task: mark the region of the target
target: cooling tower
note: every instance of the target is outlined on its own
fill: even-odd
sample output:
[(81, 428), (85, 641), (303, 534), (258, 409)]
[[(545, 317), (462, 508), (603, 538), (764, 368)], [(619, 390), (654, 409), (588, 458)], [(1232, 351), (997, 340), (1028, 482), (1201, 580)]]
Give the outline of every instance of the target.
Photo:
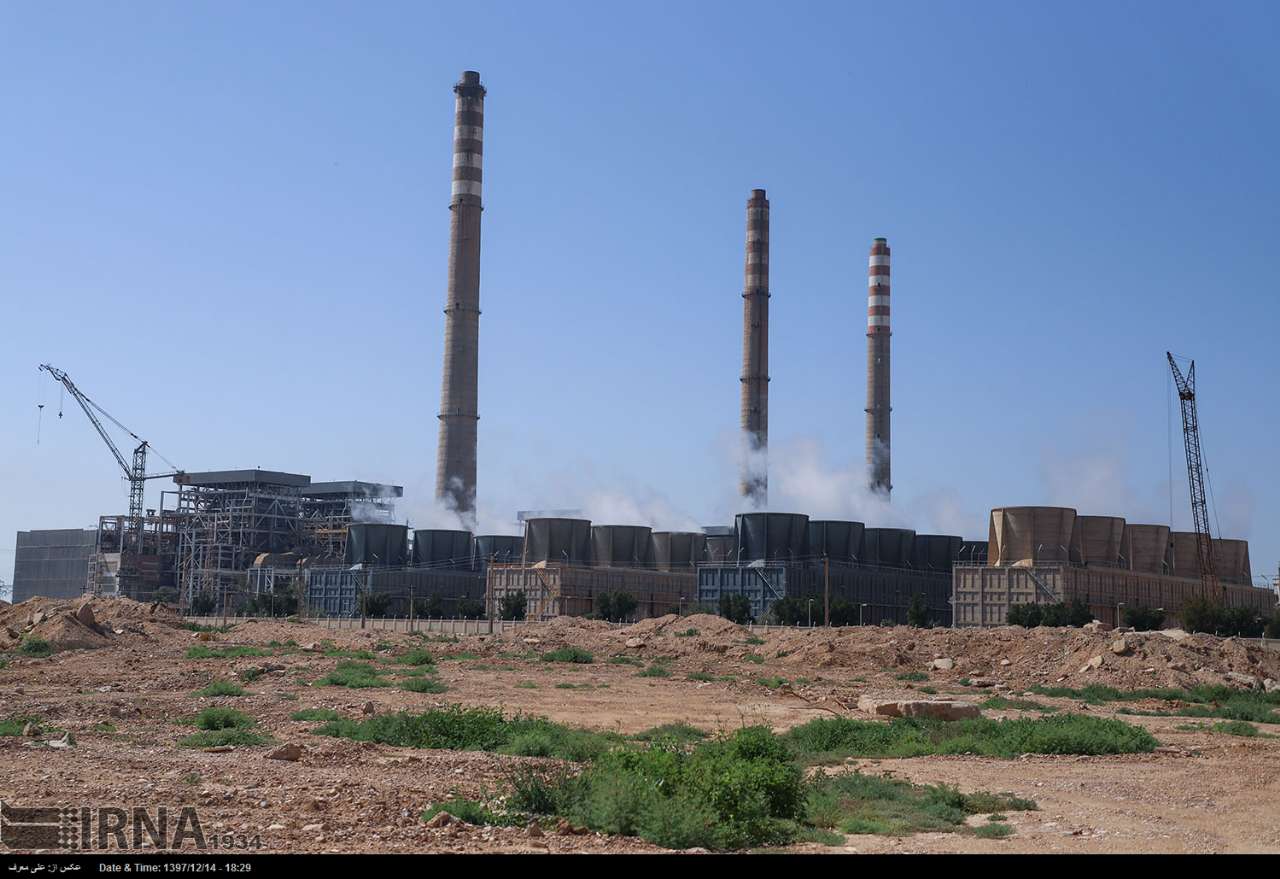
[(651, 534), (652, 560), (658, 570), (671, 571), (688, 571), (695, 565), (706, 560), (707, 535), (699, 532), (676, 532), (656, 531)]
[(808, 516), (801, 514), (777, 513), (746, 513), (735, 516), (735, 544), (733, 560), (745, 563), (762, 560), (796, 562), (804, 562), (809, 555), (808, 538)]
[(412, 558), (414, 566), (427, 566), (445, 569), (471, 569), (473, 558), (473, 537), (470, 531), (435, 529), (422, 529), (413, 531), (414, 536)]
[(360, 565), (367, 567), (397, 567), (406, 565), (408, 558), (407, 546), (408, 530), (406, 526), (387, 524), (349, 524), (344, 564), (351, 566)]
[(763, 189), (755, 189), (747, 204), (745, 267), (744, 271), (743, 368), (741, 380), (741, 426), (745, 449), (740, 493), (758, 507), (767, 503), (768, 386), (769, 382), (769, 203)]
[(1073, 529), (1072, 554), (1072, 561), (1087, 566), (1120, 567), (1124, 547), (1125, 519), (1117, 517), (1077, 515)]
[(735, 560), (734, 556), (736, 543), (736, 537), (732, 534), (707, 534), (705, 540), (705, 559), (708, 563), (719, 564), (732, 564)]
[(989, 534), (989, 563), (993, 566), (1031, 566), (1035, 564), (1066, 564), (1071, 560), (1070, 548), (1074, 532), (1076, 511), (1070, 508), (1029, 506), (996, 508), (991, 511)]
[(1252, 585), (1252, 581), (1248, 542), (1243, 539), (1213, 539), (1215, 563), (1217, 572), (1222, 582), (1237, 585)]
[(861, 550), (862, 539), (865, 525), (860, 522), (836, 520), (809, 520), (808, 527), (809, 555), (817, 565), (825, 558), (834, 563), (850, 564), (857, 561)]
[(1190, 579), (1200, 579), (1200, 566), (1198, 548), (1198, 535), (1194, 532), (1170, 532), (1171, 545), (1172, 573), (1178, 577)]
[(891, 491), (890, 434), (891, 403), (890, 396), (891, 357), (890, 296), (890, 249), (885, 238), (876, 238), (870, 250), (868, 273), (866, 425), (866, 459), (871, 490), (888, 495)]
[(1165, 525), (1126, 524), (1122, 554), (1128, 561), (1128, 568), (1136, 572), (1155, 574), (1168, 574), (1167, 564), (1170, 554), (1170, 529)]
[(543, 562), (577, 565), (589, 565), (591, 557), (591, 524), (589, 520), (561, 518), (534, 518), (526, 520), (523, 548), (523, 560), (525, 564), (535, 564)]
[(519, 536), (501, 535), (479, 535), (474, 538), (473, 551), (476, 570), (484, 571), (489, 563), (508, 564), (521, 562), (523, 554), (523, 538)]
[(862, 564), (895, 567), (907, 567), (911, 560), (914, 546), (915, 532), (908, 529), (884, 528), (866, 528), (863, 533), (862, 551), (858, 557)]
[(649, 567), (652, 563), (652, 530), (646, 526), (596, 525), (591, 528), (591, 556), (593, 565), (599, 567), (638, 568)]
[(955, 562), (959, 559), (961, 547), (964, 543), (963, 538), (949, 535), (915, 534), (910, 562), (911, 567), (920, 570), (946, 572), (951, 571)]
[(465, 521), (474, 521), (478, 417), (478, 349), (480, 248), (482, 201), (482, 163), (485, 90), (476, 71), (466, 71), (453, 89), (456, 93), (448, 279), (445, 309), (445, 338), (437, 464), (436, 494)]

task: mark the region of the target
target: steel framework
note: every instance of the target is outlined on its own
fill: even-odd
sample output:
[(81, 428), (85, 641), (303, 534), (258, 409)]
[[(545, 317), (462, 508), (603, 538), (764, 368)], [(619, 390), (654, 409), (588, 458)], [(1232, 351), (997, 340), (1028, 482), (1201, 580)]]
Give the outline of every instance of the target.
[(1191, 505), (1202, 589), (1206, 597), (1219, 594), (1221, 587), (1218, 579), (1210, 530), (1197, 411), (1195, 383), (1195, 361), (1191, 361), (1185, 376), (1180, 370), (1171, 353), (1167, 351), (1167, 359), (1172, 372), (1180, 403)]

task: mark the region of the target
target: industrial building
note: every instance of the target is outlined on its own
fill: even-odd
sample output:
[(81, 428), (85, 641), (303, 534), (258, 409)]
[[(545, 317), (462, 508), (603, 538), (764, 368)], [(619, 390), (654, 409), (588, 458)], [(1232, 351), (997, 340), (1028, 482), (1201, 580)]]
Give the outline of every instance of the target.
[(951, 564), (969, 547), (960, 537), (916, 534), (904, 529), (866, 529), (862, 523), (811, 520), (805, 514), (747, 513), (736, 516), (735, 526), (707, 529), (703, 532), (653, 532), (647, 527), (596, 525), (584, 519), (529, 519), (521, 563), (491, 565), (486, 584), (488, 611), (496, 615), (504, 597), (523, 591), (530, 618), (594, 614), (601, 595), (627, 593), (637, 602), (633, 616), (640, 618), (698, 609), (716, 612), (723, 595), (744, 595), (750, 603), (753, 619), (766, 620), (773, 605), (783, 598), (817, 602), (818, 620), (826, 603), (845, 603), (860, 609), (864, 623), (906, 622), (908, 606), (918, 596), (934, 624), (950, 625)]
[(956, 627), (1005, 626), (1011, 605), (1082, 601), (1102, 622), (1119, 626), (1125, 608), (1161, 609), (1171, 618), (1177, 618), (1183, 606), (1192, 599), (1207, 597), (1233, 608), (1251, 608), (1261, 616), (1270, 616), (1276, 606), (1276, 594), (1269, 589), (1253, 587), (1247, 541), (1226, 539), (1212, 540), (1221, 585), (1217, 592), (1206, 596), (1194, 533), (1171, 532), (1166, 525), (1129, 524), (1121, 517), (1079, 515), (1072, 507), (998, 507), (990, 513), (988, 560), (980, 562), (960, 560), (953, 570), (953, 593)]

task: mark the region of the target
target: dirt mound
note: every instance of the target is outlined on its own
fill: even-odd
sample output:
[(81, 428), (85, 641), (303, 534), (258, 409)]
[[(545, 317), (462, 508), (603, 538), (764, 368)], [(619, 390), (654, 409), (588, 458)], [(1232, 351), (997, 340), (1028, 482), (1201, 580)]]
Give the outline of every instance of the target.
[(708, 614), (695, 614), (688, 616), (669, 614), (664, 616), (640, 621), (623, 630), (628, 637), (643, 637), (656, 634), (685, 636), (690, 632), (696, 633), (687, 637), (746, 639), (747, 634), (744, 628), (724, 618)]
[(46, 640), (55, 651), (100, 648), (112, 644), (114, 634), (142, 633), (144, 624), (159, 623), (167, 627), (176, 627), (180, 620), (173, 611), (162, 605), (142, 603), (127, 598), (83, 596), (75, 599), (54, 599), (37, 596), (18, 604), (0, 608), (0, 650), (14, 649), (27, 637)]

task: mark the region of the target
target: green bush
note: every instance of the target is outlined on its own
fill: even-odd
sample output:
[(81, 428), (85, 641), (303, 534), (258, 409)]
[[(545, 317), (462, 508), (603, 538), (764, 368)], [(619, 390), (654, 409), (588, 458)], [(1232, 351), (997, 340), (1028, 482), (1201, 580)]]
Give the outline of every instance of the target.
[(623, 621), (631, 618), (638, 608), (638, 602), (630, 593), (624, 592), (609, 593), (605, 592), (596, 597), (594, 614), (595, 618), (612, 621)]
[(821, 775), (807, 788), (806, 821), (819, 829), (834, 829), (853, 834), (876, 834), (898, 836), (927, 831), (946, 832), (964, 828), (966, 816), (1000, 810), (1019, 811), (1037, 809), (1036, 803), (1006, 794), (979, 793), (968, 796), (949, 786), (916, 785), (901, 780), (852, 772), (833, 776)]
[(453, 798), (432, 806), (421, 814), (421, 820), (428, 821), (440, 812), (446, 812), (455, 817), (472, 825), (485, 826), (508, 826), (518, 822), (514, 816), (496, 814), (481, 802), (464, 798)]
[(579, 664), (593, 664), (594, 658), (590, 652), (578, 647), (565, 647), (543, 654), (542, 660), (548, 662), (555, 662)]
[(248, 715), (235, 709), (220, 707), (211, 707), (203, 710), (194, 718), (193, 725), (200, 729), (210, 731), (238, 728), (247, 728), (256, 725), (256, 721)]
[(1090, 755), (1151, 752), (1159, 743), (1144, 729), (1116, 719), (1064, 714), (1045, 717), (997, 720), (982, 718), (949, 722), (901, 719), (883, 723), (842, 718), (819, 718), (789, 731), (783, 736), (799, 757), (810, 762), (823, 762), (850, 757), (909, 757), (939, 754), (970, 754), (1007, 758), (1026, 753)]
[(242, 696), (245, 692), (243, 688), (234, 682), (226, 680), (214, 680), (200, 690), (196, 691), (195, 695), (201, 697), (238, 696)]
[(1074, 599), (1071, 603), (1011, 605), (1007, 613), (1007, 624), (1033, 628), (1037, 626), (1066, 627), (1081, 627), (1092, 621), (1093, 615), (1081, 599)]
[(638, 677), (655, 678), (666, 678), (671, 676), (671, 670), (663, 665), (653, 664), (648, 667), (637, 674)]
[(196, 733), (179, 740), (178, 745), (185, 748), (201, 748), (231, 746), (255, 746), (268, 744), (272, 742), (271, 737), (246, 728), (234, 727), (224, 729), (204, 731)]
[(421, 648), (414, 648), (395, 660), (399, 663), (414, 666), (429, 666), (434, 664), (434, 659), (432, 654), (428, 650)]
[(915, 671), (897, 674), (896, 679), (902, 681), (906, 681), (919, 682), (928, 680), (928, 674), (923, 672)]
[(745, 595), (724, 593), (720, 596), (718, 608), (719, 615), (740, 625), (750, 623), (753, 616), (751, 602)]
[(14, 715), (0, 720), (0, 737), (6, 737), (21, 736), (24, 729), (28, 723), (33, 724), (38, 728), (40, 727), (40, 721), (38, 717), (31, 715)]
[(577, 762), (591, 759), (624, 740), (619, 735), (569, 728), (542, 718), (521, 716), (506, 718), (499, 709), (467, 708), (455, 705), (418, 714), (401, 713), (375, 716), (361, 721), (338, 719), (325, 724), (313, 731), (317, 734), (414, 748), (488, 751), (526, 756), (552, 756)]
[(52, 645), (46, 640), (33, 635), (29, 635), (22, 640), (19, 650), (23, 655), (34, 658), (46, 658), (52, 655), (54, 652)]
[(245, 657), (257, 657), (272, 656), (271, 651), (261, 648), (249, 646), (234, 646), (222, 648), (213, 648), (203, 644), (198, 644), (189, 648), (186, 653), (186, 659), (225, 659)]
[(645, 742), (673, 742), (679, 744), (690, 744), (707, 738), (707, 733), (697, 727), (684, 723), (670, 723), (648, 729), (631, 737), (635, 740)]
[(548, 779), (529, 773), (514, 779), (513, 805), (533, 813), (562, 815), (571, 822), (602, 832), (637, 836), (667, 848), (703, 847), (720, 850), (789, 843), (796, 837), (804, 802), (803, 774), (779, 739), (765, 727), (749, 727), (726, 738), (700, 743), (687, 751), (671, 742), (660, 742), (640, 751), (614, 750), (605, 753), (576, 777), (562, 775)]
[(1136, 607), (1125, 607), (1122, 614), (1122, 620), (1124, 625), (1140, 631), (1155, 631), (1161, 629), (1166, 616), (1165, 611), (1138, 606)]
[(499, 614), (502, 620), (525, 620), (527, 612), (527, 597), (523, 589), (512, 593), (504, 594), (501, 598), (499, 604)]
[(315, 708), (309, 709), (302, 709), (291, 714), (291, 719), (298, 721), (330, 721), (342, 719), (344, 715), (337, 711), (331, 709)]
[(433, 678), (425, 677), (412, 677), (398, 683), (399, 688), (407, 691), (419, 693), (443, 693), (449, 688), (443, 683)]
[(918, 628), (927, 628), (931, 626), (929, 613), (922, 594), (916, 592), (911, 599), (907, 611), (907, 619), (908, 625)]
[(339, 662), (333, 671), (316, 681), (318, 685), (338, 686), (359, 689), (391, 686), (390, 682), (381, 677), (381, 672), (370, 664), (348, 660)]

